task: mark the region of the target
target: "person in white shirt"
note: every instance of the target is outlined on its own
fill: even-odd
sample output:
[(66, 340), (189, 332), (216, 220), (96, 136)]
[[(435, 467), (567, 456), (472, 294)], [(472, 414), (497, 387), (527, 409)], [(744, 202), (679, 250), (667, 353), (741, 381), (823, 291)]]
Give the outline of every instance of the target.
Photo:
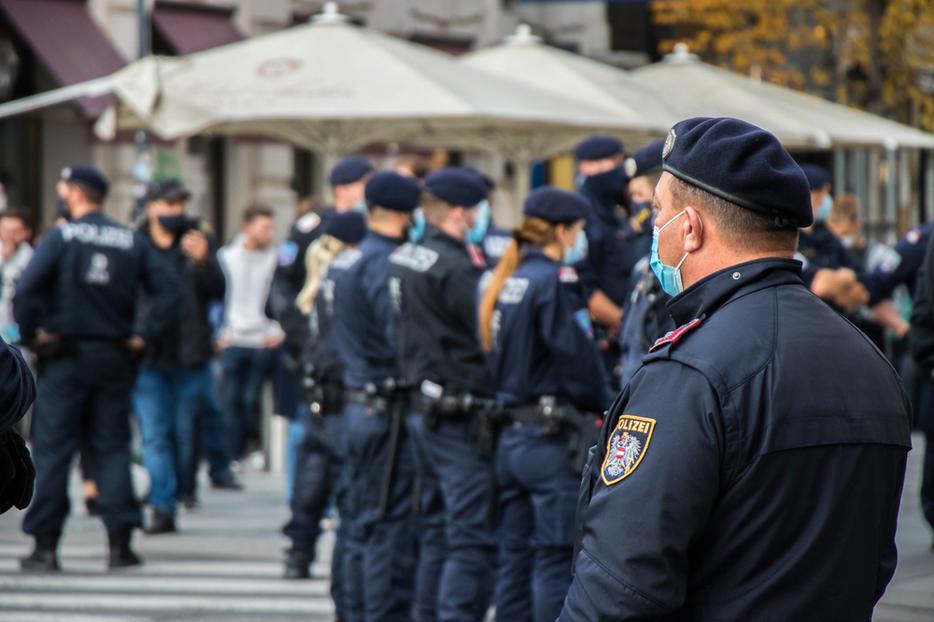
[(277, 261), (277, 251), (273, 244), (274, 224), (272, 209), (264, 205), (252, 205), (244, 211), (242, 231), (233, 241), (218, 252), (218, 258), (225, 274), (227, 283), (224, 318), (219, 337), (223, 373), (222, 404), (227, 414), (229, 425), (231, 457), (238, 460), (246, 456), (249, 443), (259, 441), (260, 401), (263, 381), (269, 372), (283, 337), (283, 332), (279, 324), (265, 315), (265, 306)]
[(33, 255), (33, 249), (29, 242), (32, 235), (32, 230), (23, 213), (13, 209), (8, 209), (0, 213), (0, 338), (9, 343), (19, 342), (19, 331), (12, 312), (12, 302), (17, 281)]

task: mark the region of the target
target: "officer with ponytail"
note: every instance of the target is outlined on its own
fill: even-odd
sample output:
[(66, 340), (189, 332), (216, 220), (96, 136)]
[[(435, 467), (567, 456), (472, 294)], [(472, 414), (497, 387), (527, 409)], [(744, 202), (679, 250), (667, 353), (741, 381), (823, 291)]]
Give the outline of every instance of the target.
[(580, 436), (596, 429), (595, 416), (609, 405), (610, 397), (606, 376), (593, 337), (586, 300), (576, 272), (571, 266), (585, 253), (584, 223), (590, 209), (583, 196), (546, 186), (533, 192), (524, 204), (524, 218), (483, 292), (480, 308), (480, 331), (497, 398), (506, 418), (497, 449), (498, 512), (500, 532), (500, 566), (494, 598), (498, 619), (551, 622), (557, 617), (570, 580), (575, 502), (580, 479)]

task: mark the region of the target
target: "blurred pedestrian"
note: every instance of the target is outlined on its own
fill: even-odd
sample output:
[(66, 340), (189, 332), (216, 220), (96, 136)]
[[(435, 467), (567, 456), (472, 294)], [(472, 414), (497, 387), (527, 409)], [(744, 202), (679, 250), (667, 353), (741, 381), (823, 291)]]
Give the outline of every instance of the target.
[(261, 392), (264, 381), (271, 370), (277, 350), (283, 339), (283, 333), (278, 323), (265, 314), (266, 304), (277, 263), (277, 251), (273, 244), (274, 232), (274, 212), (270, 207), (254, 203), (243, 212), (241, 231), (232, 242), (219, 251), (218, 258), (223, 269), (227, 284), (224, 319), (219, 338), (223, 375), (221, 403), (227, 414), (229, 422), (229, 439), (231, 455), (234, 460), (242, 460), (247, 454), (248, 448), (260, 449)]
[[(69, 509), (68, 483), (72, 460), (84, 427), (94, 473), (97, 477), (101, 514), (109, 536), (110, 569), (141, 564), (130, 545), (132, 531), (142, 525), (141, 511), (134, 495), (130, 475), (130, 414), (135, 362), (148, 343), (156, 343), (176, 319), (180, 284), (170, 266), (143, 238), (104, 215), (101, 210), (109, 188), (105, 177), (94, 167), (77, 165), (64, 170), (65, 198), (71, 221), (46, 233), (20, 280), (13, 306), (23, 339), (37, 353), (40, 391), (33, 417), (32, 436), (37, 475), (35, 497), (23, 523), (23, 530), (35, 538), (34, 552), (20, 562), (23, 570), (58, 571), (57, 547)], [(140, 286), (149, 294), (151, 303), (146, 317), (134, 328)]]
[(895, 529), (910, 440), (909, 408), (897, 374), (865, 336), (808, 292), (800, 277), (801, 264), (793, 260), (799, 229), (814, 220), (806, 177), (774, 136), (743, 121), (727, 118), (695, 118), (677, 123), (665, 141), (664, 171), (655, 193), (656, 220), (651, 263), (663, 289), (673, 297), (668, 307), (679, 328), (661, 338), (607, 414), (580, 489), (574, 578), (559, 621), (675, 619), (744, 620), (871, 620), (873, 608), (896, 570)]
[(356, 250), (346, 252), (330, 264), (328, 279), (334, 282), (334, 311), (331, 337), (344, 368), (345, 403), (344, 416), (346, 426), (350, 516), (344, 579), (347, 584), (345, 610), (348, 620), (387, 621), (410, 620), (415, 564), (413, 520), (414, 468), (411, 443), (404, 425), (405, 398), (398, 389), (398, 353), (385, 271), (392, 251), (404, 242), (421, 194), (416, 180), (384, 170), (370, 177), (365, 187), (369, 232)]
[(593, 336), (583, 289), (573, 265), (580, 260), (585, 222), (591, 208), (581, 195), (545, 186), (531, 193), (524, 204), (524, 218), (483, 293), (479, 314), (479, 327), (498, 402), (505, 412), (506, 424), (500, 435), (496, 457), (500, 553), (495, 598), (498, 619), (554, 622), (570, 582), (576, 495), (587, 450), (594, 440), (598, 414), (610, 404), (610, 389)]
[[(191, 194), (177, 178), (152, 183), (146, 196), (146, 219), (138, 233), (172, 268), (181, 284), (179, 309), (175, 320), (158, 341), (148, 344), (142, 360), (134, 393), (134, 405), (139, 418), (143, 447), (143, 462), (150, 476), (149, 504), (154, 512), (147, 533), (151, 535), (176, 532), (176, 503), (192, 509), (196, 504), (190, 475), (196, 463), (195, 448), (196, 425), (201, 410), (212, 400), (213, 384), (209, 365), (213, 355), (212, 330), (208, 316), (211, 301), (224, 297), (225, 281), (216, 257), (216, 243), (208, 226), (201, 220), (191, 218), (186, 212)], [(149, 301), (144, 296), (140, 313), (146, 317)]]
[(0, 337), (10, 343), (17, 343), (20, 339), (19, 331), (13, 315), (12, 302), (14, 297), (16, 285), (23, 271), (33, 256), (33, 249), (31, 245), (32, 229), (23, 212), (15, 209), (7, 209), (0, 213)]
[(486, 265), (481, 254), (467, 240), (481, 241), (489, 221), (481, 218), (488, 187), (473, 169), (451, 167), (433, 171), (425, 179), (421, 205), (428, 226), (420, 242), (402, 245), (390, 255), (387, 275), (399, 355), (400, 386), (409, 393), (408, 424), (413, 443), (418, 485), (418, 508), (417, 527), (419, 550), (414, 609), (415, 621), (450, 620), (481, 622), (485, 617), (492, 591), (490, 569), (496, 565), (496, 542), (493, 530), (491, 505), (494, 501), (492, 457), (493, 447), (491, 420), (493, 397), (491, 381), (477, 336), (476, 291)]

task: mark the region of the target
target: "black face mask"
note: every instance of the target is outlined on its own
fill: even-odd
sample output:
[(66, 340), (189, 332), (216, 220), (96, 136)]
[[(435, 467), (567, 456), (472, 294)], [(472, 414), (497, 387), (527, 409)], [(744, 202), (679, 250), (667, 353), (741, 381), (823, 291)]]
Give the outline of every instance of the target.
[(158, 216), (157, 219), (160, 225), (169, 232), (179, 236), (187, 232), (191, 227), (191, 222), (189, 218), (183, 214), (167, 216)]
[(587, 177), (582, 184), (582, 189), (585, 193), (589, 194), (603, 206), (607, 207), (626, 206), (628, 202), (626, 192), (627, 177), (622, 166), (618, 166), (608, 171)]
[(67, 221), (71, 221), (71, 214), (69, 209), (65, 201), (59, 196), (56, 200), (56, 218), (61, 218)]

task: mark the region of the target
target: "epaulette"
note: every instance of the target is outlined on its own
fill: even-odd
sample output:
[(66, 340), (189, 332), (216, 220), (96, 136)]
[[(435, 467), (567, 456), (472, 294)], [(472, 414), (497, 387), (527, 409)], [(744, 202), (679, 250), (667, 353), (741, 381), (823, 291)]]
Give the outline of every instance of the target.
[(662, 337), (657, 340), (649, 350), (650, 353), (654, 352), (666, 345), (674, 345), (684, 337), (688, 333), (700, 325), (703, 321), (699, 318), (695, 318), (687, 323), (668, 332)]

